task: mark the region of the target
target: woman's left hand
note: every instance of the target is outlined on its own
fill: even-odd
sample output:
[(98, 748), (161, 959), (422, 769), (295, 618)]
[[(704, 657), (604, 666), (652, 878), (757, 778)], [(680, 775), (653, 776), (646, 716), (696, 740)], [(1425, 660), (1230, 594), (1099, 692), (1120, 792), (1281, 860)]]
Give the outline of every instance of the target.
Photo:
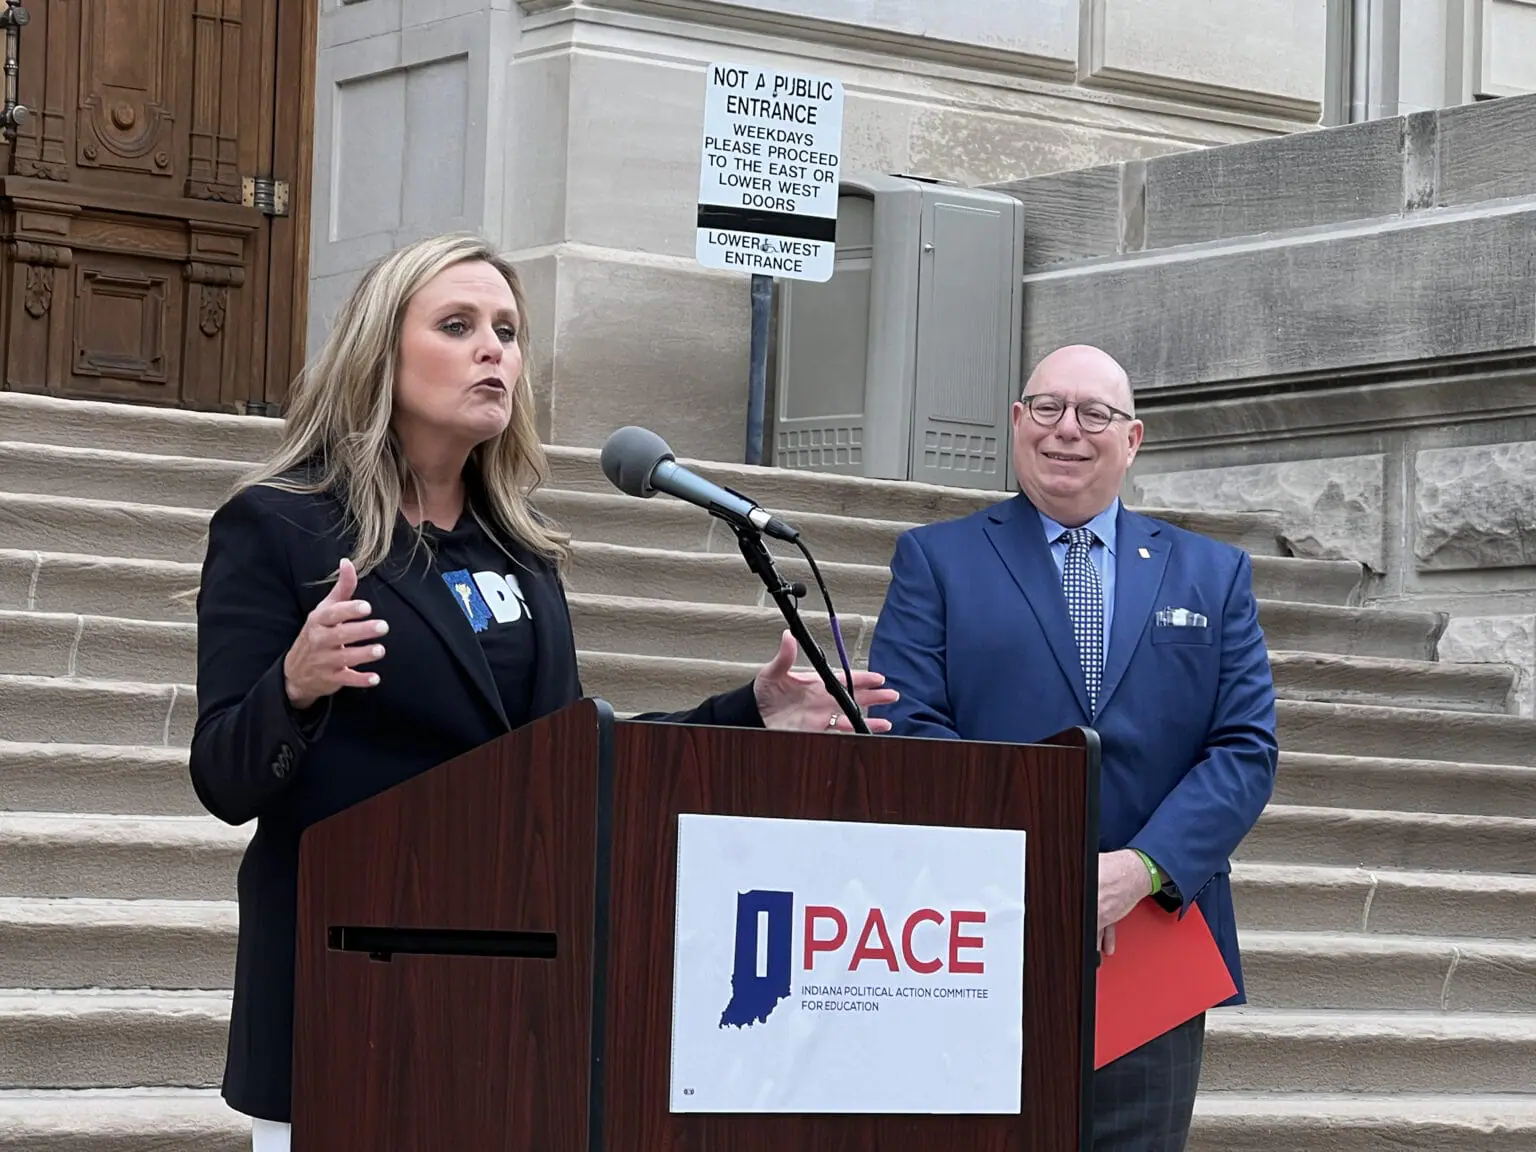
[[(774, 729), (852, 732), (853, 726), (815, 672), (795, 672), (793, 668), (799, 647), (790, 632), (785, 629), (777, 656), (760, 670), (753, 682), (755, 696), (765, 727)], [(862, 713), (872, 706), (894, 702), (900, 695), (893, 689), (881, 688), (885, 678), (878, 672), (854, 670), (852, 696)], [(868, 719), (866, 723), (871, 733), (889, 731), (892, 723), (885, 719)]]

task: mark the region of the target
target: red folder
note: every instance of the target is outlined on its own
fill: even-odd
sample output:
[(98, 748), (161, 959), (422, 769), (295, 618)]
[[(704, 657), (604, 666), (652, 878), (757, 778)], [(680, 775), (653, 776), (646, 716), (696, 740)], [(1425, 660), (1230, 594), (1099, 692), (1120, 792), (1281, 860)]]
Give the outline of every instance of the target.
[(1236, 988), (1198, 906), (1191, 905), (1182, 920), (1149, 898), (1141, 901), (1115, 928), (1115, 953), (1101, 956), (1097, 972), (1095, 1070), (1233, 996)]

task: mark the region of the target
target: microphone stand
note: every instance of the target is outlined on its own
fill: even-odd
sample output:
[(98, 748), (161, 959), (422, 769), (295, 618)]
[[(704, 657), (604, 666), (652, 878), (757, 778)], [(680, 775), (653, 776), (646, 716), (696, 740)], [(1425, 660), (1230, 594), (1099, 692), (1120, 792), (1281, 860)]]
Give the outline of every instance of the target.
[(798, 598), (793, 588), (782, 579), (758, 529), (753, 525), (729, 515), (719, 517), (735, 532), (741, 551), (749, 567), (759, 576), (784, 617), (794, 637), (831, 695), (851, 722), (855, 732), (868, 735), (869, 729), (857, 705), (844, 685), (832, 670), (822, 650), (806, 627), (798, 612)]

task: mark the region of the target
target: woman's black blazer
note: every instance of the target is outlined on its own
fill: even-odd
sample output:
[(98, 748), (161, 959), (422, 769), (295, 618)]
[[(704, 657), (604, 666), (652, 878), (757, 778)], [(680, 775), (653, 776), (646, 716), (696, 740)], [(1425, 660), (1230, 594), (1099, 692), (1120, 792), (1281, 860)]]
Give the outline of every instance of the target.
[[(297, 881), (300, 835), (307, 826), (510, 730), (493, 678), (468, 621), (433, 573), (421, 548), (410, 558), (413, 535), (401, 519), (394, 550), (387, 562), (360, 580), (356, 596), (371, 603), (374, 617), (390, 623), (377, 687), (342, 690), (300, 721), (285, 697), (282, 662), (309, 613), (327, 593), (340, 560), (348, 554), (339, 501), (331, 495), (294, 494), (258, 485), (233, 497), (213, 515), (198, 597), (197, 685), (199, 714), (189, 757), (194, 791), (211, 814), (231, 824), (258, 823), (238, 873), (239, 936), (223, 1095), (233, 1108), (248, 1115), (287, 1123), (290, 1113)], [(527, 567), (520, 580), (538, 641), (532, 718), (554, 712), (582, 697), (569, 606), (555, 568), (510, 541), (503, 541)], [(763, 724), (749, 684), (666, 720), (749, 727)]]

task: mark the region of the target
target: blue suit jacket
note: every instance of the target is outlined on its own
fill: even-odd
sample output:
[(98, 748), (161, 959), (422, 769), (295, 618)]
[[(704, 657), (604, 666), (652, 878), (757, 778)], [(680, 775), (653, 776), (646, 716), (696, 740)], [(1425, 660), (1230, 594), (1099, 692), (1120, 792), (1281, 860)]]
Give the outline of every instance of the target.
[[(1116, 521), (1114, 609), (1097, 712), (1091, 716), (1060, 577), (1038, 512), (1022, 495), (964, 518), (911, 529), (899, 538), (891, 565), (892, 577), (870, 649), (869, 665), (902, 694), (899, 702), (873, 710), (891, 720), (896, 735), (1023, 743), (1039, 741), (1073, 726), (1091, 725), (1101, 738), (1100, 851), (1140, 848), (1171, 877), (1185, 903), (1196, 900), (1215, 937), (1238, 990), (1228, 1003), (1245, 1002), (1229, 879), (1229, 856), (1252, 827), (1271, 796), (1277, 760), (1273, 682), (1252, 588), (1250, 559), (1236, 548), (1121, 508)], [(1166, 607), (1204, 615), (1206, 626), (1159, 624), (1158, 613)]]

